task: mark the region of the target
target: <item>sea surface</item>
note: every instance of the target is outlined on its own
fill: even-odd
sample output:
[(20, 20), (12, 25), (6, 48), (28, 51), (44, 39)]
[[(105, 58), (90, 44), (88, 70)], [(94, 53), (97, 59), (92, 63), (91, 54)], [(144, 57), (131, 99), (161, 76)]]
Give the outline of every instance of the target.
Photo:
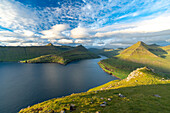
[(97, 63), (98, 62), (102, 59), (104, 59), (107, 57), (101, 57), (103, 58), (96, 59), (84, 60), (72, 62), (65, 66), (58, 64), (54, 63), (32, 64), (26, 64), (10, 62), (1, 62), (0, 65), (0, 113), (16, 113), (21, 109), (32, 105), (38, 103), (42, 102), (49, 99), (65, 96), (74, 93), (84, 92), (91, 88), (101, 85), (112, 80), (116, 79), (118, 79), (114, 77), (110, 75), (109, 75), (102, 70)]

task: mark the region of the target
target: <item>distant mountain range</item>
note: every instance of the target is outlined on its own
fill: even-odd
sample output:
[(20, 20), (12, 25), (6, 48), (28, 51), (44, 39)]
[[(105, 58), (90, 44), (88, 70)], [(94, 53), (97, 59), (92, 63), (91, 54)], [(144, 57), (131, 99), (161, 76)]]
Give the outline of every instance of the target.
[(50, 43), (45, 46), (36, 46), (20, 47), (16, 46), (18, 47), (13, 46), (3, 47), (1, 45), (0, 50), (0, 61), (3, 62), (12, 61), (17, 62), (21, 61), (23, 63), (54, 63), (67, 64), (67, 63), (72, 61), (74, 60), (87, 59), (96, 58), (100, 57), (93, 53), (88, 51), (86, 48), (81, 45), (76, 47), (66, 46), (55, 46), (51, 43)]
[[(95, 54), (92, 54), (94, 53), (88, 51), (84, 46), (80, 45), (74, 48), (69, 49), (71, 50), (64, 51), (58, 54), (54, 54), (44, 55), (31, 59), (22, 61), (19, 62), (24, 63), (57, 63), (66, 65), (68, 63), (72, 61), (84, 59), (89, 59), (98, 58), (100, 57)], [(50, 46), (52, 46), (51, 44)], [(49, 44), (48, 45), (49, 47)]]

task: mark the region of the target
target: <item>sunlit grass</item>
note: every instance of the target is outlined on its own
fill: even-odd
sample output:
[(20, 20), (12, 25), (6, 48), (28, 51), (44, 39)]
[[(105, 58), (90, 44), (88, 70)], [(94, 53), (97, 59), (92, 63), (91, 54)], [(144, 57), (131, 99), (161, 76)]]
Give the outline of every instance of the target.
[(85, 48), (83, 46), (79, 46), (71, 50), (65, 51), (59, 54), (53, 54), (45, 55), (31, 59), (22, 61), (19, 62), (24, 63), (57, 63), (66, 65), (68, 63), (75, 60), (87, 59), (98, 58), (100, 57), (90, 52)]
[[(102, 113), (117, 113), (121, 112), (126, 113), (124, 112), (133, 113), (141, 113), (145, 112), (146, 113), (153, 112), (168, 113), (170, 109), (170, 105), (169, 101), (170, 95), (170, 81), (166, 80), (162, 80), (160, 76), (145, 68), (135, 71), (139, 73), (139, 76), (135, 76), (137, 77), (128, 81), (126, 79), (122, 80), (120, 80), (112, 81), (103, 85), (92, 89), (87, 92), (75, 94), (61, 98), (54, 99), (43, 102), (32, 106), (21, 110), (20, 113), (36, 113), (57, 112), (59, 113), (61, 110), (66, 109), (66, 113), (70, 113), (70, 104), (74, 104), (76, 106), (76, 110), (72, 112), (75, 113), (88, 113), (86, 112), (94, 113), (98, 111)], [(105, 107), (100, 106), (103, 102), (107, 103)], [(126, 97), (119, 97), (118, 94), (121, 94), (120, 93)], [(153, 96), (156, 94), (160, 96), (160, 97)], [(138, 80), (137, 84), (136, 80)], [(107, 99), (109, 98), (110, 100)]]

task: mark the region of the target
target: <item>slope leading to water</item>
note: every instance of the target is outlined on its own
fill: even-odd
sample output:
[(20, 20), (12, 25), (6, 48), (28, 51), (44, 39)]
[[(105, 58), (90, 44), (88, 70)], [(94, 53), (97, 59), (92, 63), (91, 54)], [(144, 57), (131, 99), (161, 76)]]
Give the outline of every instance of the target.
[(119, 54), (123, 49), (123, 48), (114, 49), (110, 49), (104, 48), (102, 49), (90, 48), (88, 50), (98, 55), (102, 55), (107, 57), (110, 58)]
[(0, 46), (0, 62), (5, 61), (13, 61), (17, 62), (21, 60), (29, 59), (37, 57), (44, 55), (53, 54), (59, 54), (65, 51), (71, 50), (74, 47), (66, 46), (55, 46), (50, 45), (46, 46), (28, 46), (24, 47), (14, 46)]
[(62, 52), (63, 53), (57, 54), (52, 54), (40, 56), (32, 59), (21, 61), (19, 62), (24, 63), (57, 63), (66, 65), (68, 63), (75, 60), (87, 59), (98, 58), (100, 57), (90, 52), (84, 47), (81, 45), (78, 46), (70, 50)]
[(126, 78), (129, 73), (136, 68), (145, 66), (152, 67), (156, 72), (165, 77), (170, 77), (170, 57), (169, 46), (164, 47), (158, 46), (150, 46), (141, 41), (137, 43), (128, 48), (123, 51), (118, 55), (114, 57), (107, 59), (105, 59), (99, 62), (100, 67), (105, 71), (117, 77), (122, 79)]
[(99, 88), (102, 89), (113, 89), (125, 87), (130, 87), (135, 86), (146, 85), (161, 84), (165, 84), (170, 83), (170, 80), (167, 80), (161, 76), (154, 72), (154, 69), (150, 69), (150, 68), (145, 67), (143, 68), (138, 68), (130, 73), (126, 78), (117, 82), (118, 81), (114, 82), (116, 81), (112, 81), (106, 85), (101, 86), (90, 90), (90, 91), (99, 90)]
[(94, 113), (98, 112), (105, 113), (116, 113), (120, 112), (137, 113), (141, 113), (145, 112), (146, 113), (153, 112), (168, 113), (170, 110), (170, 105), (169, 101), (170, 95), (169, 96), (170, 90), (170, 81), (162, 78), (160, 76), (153, 72), (153, 70), (145, 67), (144, 68), (140, 68), (132, 72), (126, 79), (122, 80), (112, 81), (108, 83), (98, 87), (92, 89), (87, 92), (75, 94), (61, 98), (55, 98), (26, 108), (19, 111), (21, 112), (18, 113), (34, 113), (39, 112), (44, 113), (49, 112), (51, 113), (64, 111), (67, 113), (88, 113), (86, 112)]

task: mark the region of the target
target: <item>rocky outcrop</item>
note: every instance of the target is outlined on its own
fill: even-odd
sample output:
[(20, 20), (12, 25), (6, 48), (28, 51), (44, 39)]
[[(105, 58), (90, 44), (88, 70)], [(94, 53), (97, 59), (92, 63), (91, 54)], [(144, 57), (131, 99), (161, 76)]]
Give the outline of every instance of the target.
[(138, 68), (129, 74), (127, 78), (126, 77), (126, 81), (130, 81), (129, 80), (138, 76), (144, 75), (143, 74), (143, 72), (139, 71), (145, 69), (146, 69), (146, 70), (154, 72), (154, 69), (148, 68), (149, 67), (145, 67), (141, 68)]

